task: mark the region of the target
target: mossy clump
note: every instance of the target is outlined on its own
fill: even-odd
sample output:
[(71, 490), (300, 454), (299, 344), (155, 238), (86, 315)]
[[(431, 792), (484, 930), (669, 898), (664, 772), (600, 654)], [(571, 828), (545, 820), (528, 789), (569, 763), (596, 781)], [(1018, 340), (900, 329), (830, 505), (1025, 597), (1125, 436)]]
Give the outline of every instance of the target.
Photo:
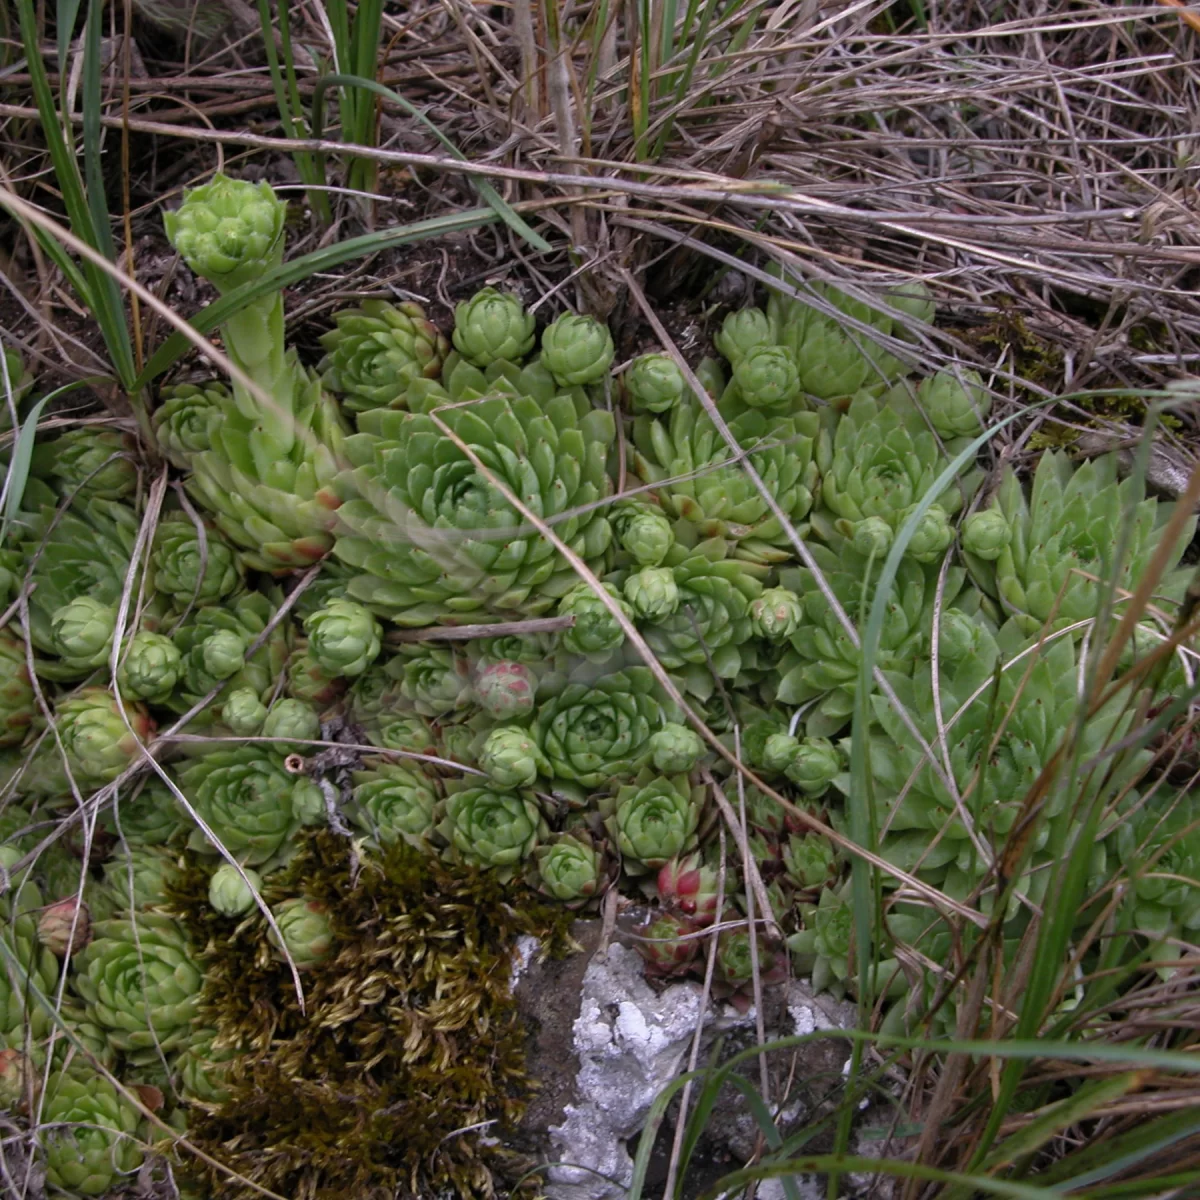
[[(519, 1121), (530, 1086), (525, 1070), (525, 1029), (510, 991), (516, 937), (532, 933), (552, 955), (569, 948), (569, 913), (477, 869), (448, 864), (399, 843), (379, 856), (366, 857), (349, 841), (327, 832), (308, 835), (287, 870), (267, 882), (262, 893), (268, 905), (301, 894), (325, 906), (335, 934), (331, 957), (303, 972), (303, 1011), (288, 967), (270, 947), (265, 919), (256, 910), (243, 919), (224, 919), (207, 908), (207, 871), (195, 865), (180, 876), (171, 901), (195, 940), (207, 972), (200, 1021), (218, 1032), (213, 1044), (241, 1049), (228, 1075), (229, 1100), (217, 1105), (192, 1104), (187, 1137), (199, 1149), (255, 1185), (308, 1200), (371, 1200), (451, 1190), (457, 1195), (488, 1196), (507, 1155), (497, 1138)], [(214, 1198), (250, 1196), (252, 1189), (194, 1159), (184, 1169), (200, 1176)]]

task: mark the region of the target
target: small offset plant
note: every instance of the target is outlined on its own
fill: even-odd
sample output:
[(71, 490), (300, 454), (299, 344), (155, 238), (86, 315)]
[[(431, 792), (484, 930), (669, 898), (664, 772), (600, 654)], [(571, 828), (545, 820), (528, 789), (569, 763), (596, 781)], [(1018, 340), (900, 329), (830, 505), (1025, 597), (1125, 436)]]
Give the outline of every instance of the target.
[[(773, 289), (764, 306), (729, 314), (689, 387), (672, 357), (641, 355), (617, 379), (612, 333), (597, 319), (566, 314), (542, 329), (516, 296), (489, 288), (460, 304), (445, 331), (417, 306), (368, 299), (333, 318), (318, 374), (286, 342), (281, 291), (251, 289), (220, 330), (234, 379), (163, 389), (151, 425), (189, 500), (170, 499), (145, 537), (146, 496), (115, 457), (137, 452), (95, 426), (50, 445), (15, 510), (11, 581), (37, 584), (25, 601), (34, 672), (16, 635), (0, 640), (0, 727), (13, 799), (0, 812), (6, 871), (0, 1003), (4, 1087), (43, 1080), (45, 1133), (37, 1149), (49, 1180), (65, 1195), (97, 1194), (138, 1167), (153, 1137), (147, 1107), (254, 1186), (289, 1195), (449, 1186), (482, 1195), (506, 1165), (499, 1143), (474, 1127), (517, 1120), (525, 1081), (507, 964), (519, 934), (534, 932), (561, 948), (566, 923), (614, 890), (652, 908), (638, 940), (651, 978), (702, 978), (711, 952), (716, 998), (744, 1007), (789, 964), (818, 990), (855, 1000), (884, 1060), (856, 1057), (846, 1103), (863, 1099), (876, 1066), (923, 1066), (932, 1039), (1006, 1038), (1068, 1064), (1086, 1058), (1118, 1010), (1155, 1010), (1165, 986), (1186, 994), (1200, 921), (1195, 787), (1154, 743), (1188, 736), (1178, 717), (1195, 689), (1185, 554), (1195, 522), (1102, 459), (1079, 465), (1047, 452), (1028, 481), (1009, 470), (989, 492), (977, 463), (989, 398), (970, 373), (917, 377), (894, 354), (848, 334), (830, 310), (888, 337), (935, 314), (929, 296), (893, 290), (875, 308), (825, 287), (815, 308)], [(998, 1117), (1035, 1111), (1029, 1122), (988, 1128), (947, 1185), (1025, 1187), (1049, 1138), (1136, 1089), (1129, 1073), (1081, 1083), (1060, 1070), (1021, 1081), (1021, 1059), (991, 1047)], [(168, 234), (190, 268), (229, 295), (282, 264), (286, 208), (268, 187), (216, 176), (167, 217)], [(33, 856), (41, 832), (93, 795), (101, 811), (87, 863), (62, 840)], [(746, 812), (748, 859), (719, 862), (720, 788)], [(1184, 1087), (1167, 1036), (1137, 1088)], [(1142, 1150), (1123, 1141), (1079, 1157), (1079, 1174), (1137, 1160)], [(770, 1126), (762, 1169), (782, 1176), (807, 1134), (782, 1142)], [(242, 1187), (214, 1168), (180, 1162), (214, 1196)], [(154, 741), (184, 713), (202, 738)], [(832, 1154), (811, 1167), (836, 1179), (852, 1159)], [(751, 903), (783, 936), (746, 927)]]

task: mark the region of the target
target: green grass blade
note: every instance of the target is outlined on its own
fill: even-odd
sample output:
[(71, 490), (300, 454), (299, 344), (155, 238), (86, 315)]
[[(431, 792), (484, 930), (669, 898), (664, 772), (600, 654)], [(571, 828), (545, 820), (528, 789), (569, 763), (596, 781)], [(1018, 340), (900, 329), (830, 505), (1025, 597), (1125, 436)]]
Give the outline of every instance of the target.
[[(332, 86), (347, 88), (351, 87), (374, 93), (395, 103), (426, 128), (452, 156), (466, 163), (466, 157), (442, 131), (406, 99), (377, 81), (354, 75), (337, 74), (324, 77), (316, 83), (312, 102), (314, 137), (319, 140), (323, 137), (325, 92)], [(471, 182), (500, 219), (539, 252), (549, 253), (551, 246), (525, 222), (486, 180), (472, 176)]]
[[(285, 56), (282, 69), (276, 48), (273, 24), (267, 0), (256, 0), (265, 54), (281, 124), (287, 137), (298, 138), (306, 136), (303, 105), (298, 90), (290, 32), (290, 11), (286, 0), (279, 0), (280, 42)], [(309, 151), (295, 151), (292, 156), (302, 183), (313, 189), (307, 193), (309, 202), (324, 224), (331, 224), (332, 216), (328, 196), (321, 188), (325, 182), (324, 165)]]
[[(252, 283), (231, 291), (203, 309), (191, 319), (190, 324), (200, 333), (207, 334), (252, 300), (298, 282), (319, 271), (329, 270), (344, 263), (391, 247), (411, 244), (488, 224), (496, 220), (496, 214), (488, 208), (477, 208), (443, 217), (433, 218), (384, 231), (373, 232), (326, 247), (285, 263)], [(179, 331), (171, 334), (157, 350), (135, 383), (135, 390), (139, 390), (175, 365), (193, 346)]]
[(1094, 1141), (1042, 1171), (1040, 1177), (1048, 1183), (1058, 1184), (1064, 1189), (1080, 1189), (1102, 1181), (1119, 1172), (1130, 1170), (1173, 1145), (1200, 1133), (1200, 1114), (1193, 1109), (1161, 1115), (1125, 1132), (1112, 1137)]

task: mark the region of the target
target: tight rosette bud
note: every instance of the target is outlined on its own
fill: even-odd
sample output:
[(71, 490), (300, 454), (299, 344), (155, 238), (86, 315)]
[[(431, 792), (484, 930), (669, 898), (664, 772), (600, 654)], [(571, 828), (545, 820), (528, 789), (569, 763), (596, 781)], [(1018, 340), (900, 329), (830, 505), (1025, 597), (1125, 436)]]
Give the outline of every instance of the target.
[(458, 304), (455, 311), (454, 346), (463, 357), (476, 366), (483, 368), (498, 360), (519, 361), (532, 350), (535, 338), (535, 318), (527, 312), (517, 297), (489, 287), (482, 290), (469, 300)]
[[(943, 508), (937, 504), (933, 504), (923, 513), (908, 545), (907, 553), (918, 562), (929, 563), (940, 559), (953, 540), (954, 533), (948, 517)], [(907, 519), (912, 510), (901, 516), (901, 524)]]
[(572, 907), (579, 907), (600, 893), (606, 881), (604, 855), (586, 834), (559, 834), (552, 842), (535, 848), (536, 882), (539, 891)]
[(305, 620), (304, 626), (308, 639), (307, 651), (317, 665), (334, 676), (355, 677), (362, 674), (380, 654), (382, 630), (378, 621), (367, 608), (351, 600), (333, 599)]
[(54, 903), (43, 909), (38, 919), (38, 940), (57, 957), (62, 959), (69, 953), (73, 955), (82, 950), (90, 941), (90, 916), (87, 904), (72, 896)]
[(770, 345), (773, 341), (770, 322), (766, 314), (758, 307), (749, 307), (731, 313), (727, 315), (720, 330), (713, 338), (714, 347), (735, 367), (753, 350), (762, 345)]
[(490, 787), (468, 787), (451, 794), (446, 800), (444, 818), (437, 828), (437, 833), (448, 846), (451, 857), (469, 864), (498, 870), (503, 877), (510, 878), (519, 864), (531, 855), (538, 842), (546, 833), (546, 826), (536, 801), (530, 794), (495, 790)]
[(518, 662), (503, 660), (490, 664), (479, 671), (474, 684), (474, 693), (482, 709), (495, 721), (513, 721), (529, 715), (535, 707), (536, 679), (528, 667)]
[(169, 239), (194, 273), (207, 279), (224, 292), (259, 277), (265, 269), (278, 265), (282, 258), (283, 231), (287, 205), (276, 197), (270, 185), (265, 182), (255, 184), (218, 174), (206, 185), (185, 191), (183, 204), (177, 211), (164, 214), (164, 222)]
[(801, 741), (797, 750), (784, 770), (788, 779), (807, 795), (815, 797), (823, 794), (843, 769), (840, 754), (832, 742), (825, 738), (811, 737)]
[(804, 614), (802, 602), (797, 594), (788, 588), (776, 587), (767, 589), (751, 604), (750, 613), (756, 632), (770, 641), (778, 643), (788, 640), (800, 626)]
[(113, 781), (139, 757), (141, 744), (154, 729), (154, 723), (145, 711), (136, 705), (126, 703), (124, 717), (111, 692), (102, 688), (85, 688), (60, 701), (56, 708), (59, 734), (76, 781), (83, 786), (95, 786)]
[(759, 345), (750, 349), (735, 366), (733, 376), (743, 401), (753, 409), (785, 409), (794, 404), (801, 393), (800, 376), (793, 358), (784, 347), (773, 345)]
[(887, 521), (880, 517), (868, 517), (854, 523), (851, 540), (854, 550), (862, 556), (881, 558), (890, 550), (894, 535), (893, 530)]
[(56, 610), (51, 619), (52, 637), (55, 651), (69, 667), (82, 671), (103, 665), (107, 661), (112, 645), (116, 622), (116, 608), (83, 594)]
[(268, 715), (268, 711), (253, 688), (239, 688), (230, 693), (221, 710), (222, 720), (237, 737), (250, 737), (259, 734)]
[(707, 927), (714, 921), (717, 913), (718, 873), (714, 867), (704, 864), (698, 852), (672, 859), (660, 869), (657, 878), (657, 894), (663, 906), (683, 916), (697, 928)]
[(769, 735), (763, 742), (760, 760), (764, 770), (780, 773), (785, 772), (800, 750), (800, 739), (781, 731)]
[(671, 523), (665, 515), (654, 509), (645, 508), (628, 512), (618, 512), (614, 517), (614, 523), (621, 546), (641, 566), (657, 567), (663, 560), (675, 541)]
[[(568, 652), (581, 655), (595, 662), (603, 662), (624, 643), (625, 632), (615, 617), (589, 584), (581, 583), (570, 590), (559, 602), (558, 615), (574, 617), (574, 625), (562, 633), (562, 645)], [(633, 612), (610, 583), (601, 585), (616, 602), (627, 617), (632, 618)]]
[(419, 305), (413, 302), (394, 304), (376, 298), (335, 315), (336, 328), (321, 336), (320, 342), (327, 353), (318, 366), (327, 389), (339, 395), (346, 410), (355, 413), (378, 407), (399, 406), (411, 381), (420, 378), (437, 378), (450, 346)]
[(241, 583), (241, 574), (235, 550), (213, 529), (200, 530), (186, 514), (173, 514), (160, 522), (156, 535), (153, 557), (154, 583), (157, 590), (173, 598), (179, 606), (189, 604), (206, 605), (215, 604), (235, 590)]
[(638, 618), (651, 621), (659, 621), (673, 615), (679, 606), (680, 596), (673, 572), (669, 567), (646, 567), (626, 578), (623, 591), (626, 600)]
[(318, 740), (320, 736), (320, 720), (311, 707), (299, 700), (286, 698), (277, 701), (267, 714), (262, 724), (262, 736), (270, 738), (290, 738), (298, 751), (304, 748), (299, 744)]
[(205, 639), (201, 647), (201, 658), (204, 671), (217, 680), (224, 680), (238, 673), (245, 665), (245, 652), (248, 644), (245, 638), (232, 630), (216, 630)]
[(550, 775), (549, 765), (532, 735), (523, 728), (502, 726), (494, 729), (489, 733), (478, 755), (479, 766), (496, 786), (503, 788), (532, 787), (539, 774)]
[(579, 386), (596, 383), (605, 377), (615, 356), (615, 350), (611, 334), (607, 327), (592, 317), (567, 313), (561, 316), (545, 329), (542, 338), (542, 362), (561, 386)]
[(961, 532), (961, 543), (964, 551), (986, 561), (996, 561), (1012, 539), (1012, 528), (999, 509), (992, 508), (971, 514), (963, 522)]
[(223, 863), (213, 874), (210, 880), (208, 896), (210, 906), (217, 912), (226, 917), (233, 918), (247, 913), (255, 905), (254, 890), (261, 890), (261, 876), (251, 868), (242, 868), (241, 873), (229, 863)]
[(291, 698), (303, 701), (320, 709), (334, 702), (346, 690), (347, 680), (341, 676), (333, 674), (318, 664), (308, 652), (306, 646), (302, 644), (294, 649), (287, 662), (287, 693)]
[(658, 413), (669, 411), (681, 401), (687, 390), (683, 376), (675, 362), (666, 354), (657, 353), (640, 356), (633, 361), (623, 379), (635, 411)]
[(165, 635), (149, 631), (138, 631), (130, 641), (118, 670), (118, 681), (122, 694), (130, 698), (156, 704), (164, 703), (170, 696), (182, 677), (184, 668), (182, 655), (172, 640)]
[(688, 774), (697, 766), (704, 752), (704, 745), (698, 734), (687, 726), (670, 722), (651, 737), (650, 744), (654, 769), (669, 775)]
[(964, 661), (975, 654), (980, 645), (982, 626), (965, 613), (957, 609), (947, 609), (941, 615), (939, 630), (939, 650), (942, 657), (947, 663), (956, 664)]
[(334, 939), (327, 908), (319, 902), (302, 897), (296, 897), (282, 901), (273, 911), (279, 933), (269, 929), (269, 939), (281, 957), (289, 956), (299, 971), (306, 969), (325, 961), (332, 953)]

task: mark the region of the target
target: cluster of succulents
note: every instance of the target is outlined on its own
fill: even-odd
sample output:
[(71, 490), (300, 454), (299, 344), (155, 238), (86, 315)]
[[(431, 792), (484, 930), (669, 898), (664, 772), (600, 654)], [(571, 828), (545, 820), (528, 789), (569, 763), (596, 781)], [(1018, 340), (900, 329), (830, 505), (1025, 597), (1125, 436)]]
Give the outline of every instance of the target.
[[(1123, 700), (1083, 714), (1078, 687), (1097, 617), (1128, 594), (1159, 549), (1172, 506), (1142, 494), (1109, 458), (1075, 466), (1063, 452), (1044, 452), (1029, 484), (1009, 465), (985, 494), (981, 470), (949, 467), (984, 426), (990, 394), (969, 370), (916, 378), (900, 356), (912, 326), (935, 315), (923, 290), (897, 287), (871, 304), (784, 278), (765, 305), (728, 314), (694, 373), (706, 394), (695, 394), (673, 356), (656, 349), (616, 374), (611, 333), (594, 318), (564, 314), (542, 330), (517, 296), (489, 288), (460, 304), (445, 332), (415, 303), (369, 299), (336, 317), (314, 368), (285, 343), (282, 294), (271, 292), (227, 319), (221, 335), (239, 378), (164, 388), (153, 421), (158, 453), (181, 471), (183, 487), (147, 532), (138, 443), (127, 433), (87, 424), (39, 447), (0, 575), (26, 598), (0, 637), (0, 737), (6, 769), (0, 1039), (6, 1104), (17, 1109), (42, 1085), (46, 1180), (66, 1195), (101, 1195), (142, 1162), (148, 1087), (185, 1123), (190, 1106), (220, 1105), (231, 1048), (201, 1010), (205, 956), (172, 909), (172, 877), (203, 870), (213, 919), (259, 929), (275, 955), (310, 973), (339, 951), (326, 906), (303, 892), (265, 903), (307, 829), (330, 827), (366, 860), (400, 844), (577, 911), (613, 890), (650, 909), (637, 941), (652, 976), (703, 974), (707, 928), (717, 923), (716, 993), (740, 1003), (754, 965), (769, 979), (789, 965), (835, 993), (860, 990), (845, 857), (811, 820), (849, 834), (850, 728), (860, 676), (859, 634), (898, 536), (907, 539), (888, 595), (876, 661), (890, 690), (870, 696), (869, 767), (880, 854), (901, 873), (990, 914), (997, 898), (996, 858), (1024, 814), (1022, 800), (1072, 736), (1085, 764), (1126, 735), (1133, 713)], [(1170, 806), (1144, 780), (1146, 754), (1047, 797), (1005, 898), (1005, 938), (1015, 942), (1078, 826), (1079, 804), (1111, 798), (1092, 856), (1096, 891), (1119, 869), (1129, 874), (1129, 947), (1165, 973), (1200, 930), (1196, 798)], [(166, 218), (169, 237), (192, 270), (227, 292), (282, 262), (285, 207), (267, 187), (217, 177)], [(869, 987), (892, 1000), (892, 1024), (919, 1019), (934, 987), (911, 963), (945, 957), (947, 927), (908, 895), (891, 906)], [(741, 860), (719, 862), (715, 785), (745, 808), (749, 845), (783, 941), (750, 947)], [(1165, 622), (1184, 597), (1181, 532), (1154, 604)], [(95, 792), (101, 817), (86, 841), (48, 834)], [(718, 742), (789, 804), (737, 779)], [(155, 731), (185, 717), (198, 740), (155, 744)], [(68, 1038), (52, 1030), (53, 996), (62, 982)], [(1132, 512), (1122, 568), (1113, 568), (1114, 532)], [(701, 737), (672, 693), (703, 719), (713, 740)], [(646, 645), (672, 687), (642, 659)]]

